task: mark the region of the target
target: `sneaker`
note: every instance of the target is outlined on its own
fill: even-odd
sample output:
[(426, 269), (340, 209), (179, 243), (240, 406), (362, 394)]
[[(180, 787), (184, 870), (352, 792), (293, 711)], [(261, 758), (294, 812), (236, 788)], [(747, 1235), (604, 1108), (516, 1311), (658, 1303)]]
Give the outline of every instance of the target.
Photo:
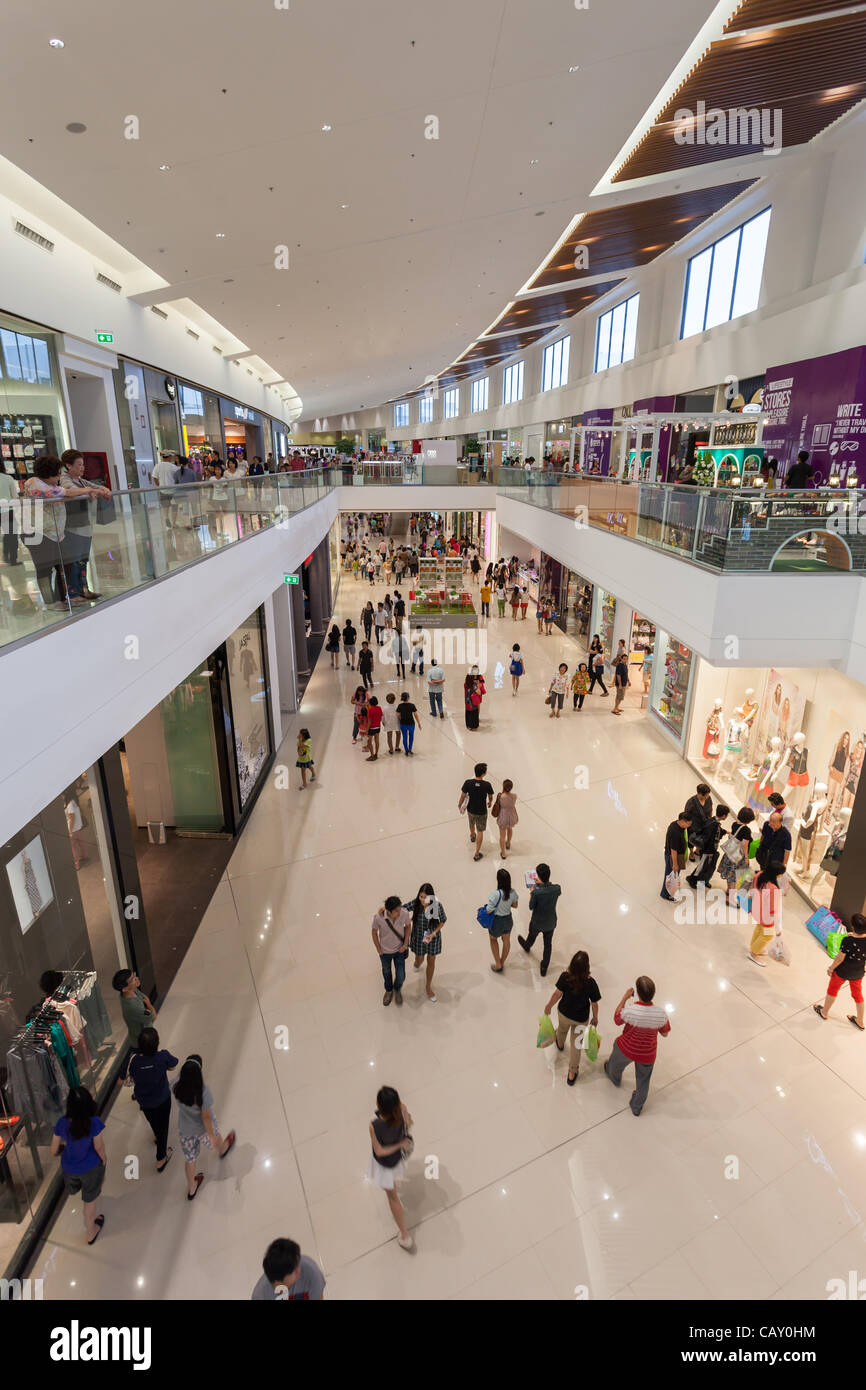
[(422, 969), (422, 965), (418, 964), (413, 964), (413, 971), (418, 972)]
[(383, 1005), (386, 1006), (390, 1005), (392, 1001), (393, 995), (393, 991), (385, 991), (383, 998)]
[(402, 1006), (403, 1002), (402, 991), (397, 989), (395, 992), (395, 1000), (397, 1005)]
[(756, 956), (750, 952), (747, 954), (749, 959), (752, 963), (766, 969), (767, 963), (765, 959)]
[(409, 1251), (414, 1248), (414, 1239), (410, 1236), (405, 1242), (402, 1237), (398, 1237), (398, 1244), (403, 1250)]

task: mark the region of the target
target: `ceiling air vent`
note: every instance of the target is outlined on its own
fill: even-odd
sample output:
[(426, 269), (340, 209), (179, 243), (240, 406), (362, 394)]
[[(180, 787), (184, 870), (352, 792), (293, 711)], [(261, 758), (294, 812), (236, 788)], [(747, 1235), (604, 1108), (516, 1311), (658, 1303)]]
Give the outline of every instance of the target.
[(122, 286), (101, 272), (97, 272), (96, 277), (98, 282), (116, 293), (122, 293)]
[(18, 220), (15, 220), (14, 227), (15, 232), (33, 243), (50, 252), (55, 249), (55, 243), (46, 238)]
[(151, 312), (159, 317), (164, 320), (168, 320), (168, 315), (163, 311), (156, 306), (151, 306)]
[(188, 327), (186, 330), (187, 335), (191, 337), (193, 340), (198, 341), (200, 337), (200, 335)]

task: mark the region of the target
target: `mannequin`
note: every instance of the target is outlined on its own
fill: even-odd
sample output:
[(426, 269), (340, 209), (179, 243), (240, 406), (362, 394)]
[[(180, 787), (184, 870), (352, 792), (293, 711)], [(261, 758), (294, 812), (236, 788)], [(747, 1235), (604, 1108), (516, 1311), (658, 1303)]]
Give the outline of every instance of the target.
[(845, 845), (851, 814), (851, 808), (847, 807), (839, 809), (831, 834), (830, 843), (821, 860), (819, 868), (812, 881), (811, 887), (813, 891), (820, 882), (826, 878), (830, 882), (831, 888), (835, 886), (835, 879), (838, 874), (839, 864)]
[(754, 688), (750, 687), (746, 689), (742, 705), (743, 717), (749, 731), (751, 731), (757, 711), (757, 704), (754, 698)]
[(815, 783), (813, 791), (802, 816), (795, 823), (795, 829), (798, 833), (795, 852), (795, 856), (804, 874), (810, 867), (815, 847), (815, 842), (822, 817), (827, 807), (827, 785), (820, 781)]
[(768, 797), (773, 788), (773, 784), (778, 772), (783, 755), (782, 742), (778, 736), (774, 736), (769, 741), (769, 748), (761, 767), (758, 772), (754, 785), (753, 793), (749, 798), (749, 804), (757, 813), (766, 814), (770, 809)]
[(841, 799), (844, 787), (850, 752), (850, 733), (846, 731), (842, 733), (831, 754), (828, 772), (829, 799), (831, 807), (835, 807)]
[(789, 800), (799, 799), (800, 793), (799, 788), (807, 787), (809, 783), (808, 765), (808, 749), (806, 745), (806, 736), (802, 731), (798, 731), (793, 736), (790, 743), (786, 749), (779, 771), (787, 768), (786, 791)]
[(722, 743), (723, 721), (722, 713), (723, 701), (718, 697), (714, 702), (712, 710), (706, 722), (706, 729), (702, 751), (702, 758), (705, 767), (715, 767), (722, 751)]
[(720, 777), (725, 774), (729, 763), (734, 762), (743, 751), (743, 741), (748, 732), (748, 726), (745, 720), (743, 706), (739, 706), (734, 710), (732, 718), (728, 722), (725, 736), (724, 751), (718, 765), (718, 773)]

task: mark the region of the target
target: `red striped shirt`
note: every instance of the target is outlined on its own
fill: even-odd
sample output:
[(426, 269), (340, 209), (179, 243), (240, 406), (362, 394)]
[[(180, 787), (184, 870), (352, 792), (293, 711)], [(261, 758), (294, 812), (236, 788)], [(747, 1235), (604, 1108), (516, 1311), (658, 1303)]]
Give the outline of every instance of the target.
[(624, 1031), (616, 1041), (623, 1054), (635, 1063), (652, 1064), (656, 1060), (658, 1035), (667, 1036), (671, 1030), (670, 1020), (664, 1010), (656, 1004), (648, 1004), (631, 997), (614, 1015), (614, 1021), (619, 1026), (624, 1026)]

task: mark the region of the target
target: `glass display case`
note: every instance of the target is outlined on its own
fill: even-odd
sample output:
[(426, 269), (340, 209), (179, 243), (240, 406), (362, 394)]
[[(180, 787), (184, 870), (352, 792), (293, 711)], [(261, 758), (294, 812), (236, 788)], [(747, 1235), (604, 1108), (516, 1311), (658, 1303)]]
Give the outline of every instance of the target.
[(659, 629), (657, 635), (650, 701), (652, 711), (678, 740), (682, 739), (686, 723), (693, 662), (693, 651), (664, 630)]

